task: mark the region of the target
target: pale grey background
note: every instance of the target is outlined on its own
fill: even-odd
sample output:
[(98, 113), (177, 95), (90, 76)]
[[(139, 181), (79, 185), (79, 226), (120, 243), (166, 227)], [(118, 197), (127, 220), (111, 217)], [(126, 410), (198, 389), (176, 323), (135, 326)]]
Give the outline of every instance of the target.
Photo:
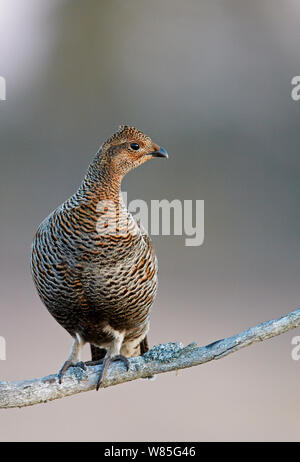
[[(50, 316), (36, 295), (29, 270), (30, 245), (36, 227), (47, 214), (74, 192), (97, 148), (121, 123), (135, 124), (167, 149), (170, 155), (169, 162), (156, 160), (131, 173), (123, 183), (130, 199), (201, 199), (205, 201), (205, 241), (202, 247), (185, 247), (182, 237), (154, 237), (160, 264), (160, 290), (153, 312), (150, 338), (151, 344), (176, 340), (185, 343), (196, 341), (203, 345), (295, 309), (300, 302), (299, 215), (300, 172), (299, 153), (299, 105), (290, 98), (292, 76), (299, 75), (300, 6), (298, 1), (181, 0), (0, 0), (0, 74), (7, 79), (7, 101), (0, 104), (1, 174), (1, 257), (1, 313), (0, 334), (7, 339), (7, 361), (0, 361), (0, 379), (16, 380), (37, 377), (56, 372), (66, 357), (72, 339)], [(299, 363), (291, 359), (291, 340), (299, 329), (275, 339), (251, 347), (219, 361), (181, 372), (162, 375), (153, 383), (137, 382), (29, 408), (0, 411), (0, 437), (1, 441), (56, 440), (86, 441), (175, 440), (299, 440)]]

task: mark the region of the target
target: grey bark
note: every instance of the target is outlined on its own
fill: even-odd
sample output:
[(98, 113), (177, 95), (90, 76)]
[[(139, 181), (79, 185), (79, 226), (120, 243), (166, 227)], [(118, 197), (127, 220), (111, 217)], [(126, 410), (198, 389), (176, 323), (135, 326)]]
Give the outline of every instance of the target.
[[(265, 340), (281, 334), (300, 325), (300, 308), (280, 318), (268, 321), (246, 330), (236, 335), (216, 341), (204, 347), (198, 347), (196, 343), (192, 343), (184, 347), (178, 342), (155, 346), (143, 356), (130, 359), (130, 368), (128, 372), (122, 363), (116, 362), (112, 364), (105, 381), (104, 387), (120, 384), (129, 381), (171, 371), (192, 367), (214, 360), (222, 358), (253, 343)], [(24, 407), (57, 399), (79, 393), (95, 389), (97, 379), (101, 366), (88, 366), (86, 372), (78, 367), (70, 368), (64, 377), (61, 386), (58, 382), (57, 374), (35, 379), (17, 382), (10, 382), (6, 381), (0, 382), (0, 408)]]

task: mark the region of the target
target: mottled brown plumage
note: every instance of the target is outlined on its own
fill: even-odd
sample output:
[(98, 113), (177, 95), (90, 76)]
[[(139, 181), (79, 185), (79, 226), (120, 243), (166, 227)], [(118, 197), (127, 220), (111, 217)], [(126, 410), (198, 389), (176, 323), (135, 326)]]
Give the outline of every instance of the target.
[(69, 358), (60, 370), (60, 380), (70, 365), (84, 365), (79, 362), (80, 350), (86, 342), (91, 344), (93, 362), (104, 360), (102, 375), (99, 379), (98, 386), (102, 384), (109, 365), (115, 359), (122, 359), (128, 367), (127, 357), (135, 356), (147, 351), (148, 345), (146, 337), (149, 326), (150, 309), (155, 297), (157, 288), (157, 262), (154, 249), (148, 235), (139, 226), (126, 208), (120, 195), (121, 180), (127, 172), (154, 157), (167, 157), (166, 151), (157, 145), (147, 136), (133, 127), (122, 126), (115, 134), (104, 143), (90, 165), (87, 173), (77, 192), (47, 217), (40, 225), (33, 241), (31, 264), (34, 281), (40, 297), (53, 317), (75, 338)]

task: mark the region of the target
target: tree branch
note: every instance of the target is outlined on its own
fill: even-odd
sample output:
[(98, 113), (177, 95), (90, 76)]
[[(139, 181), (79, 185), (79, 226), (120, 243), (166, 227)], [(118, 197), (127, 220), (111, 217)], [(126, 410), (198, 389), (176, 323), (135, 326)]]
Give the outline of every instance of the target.
[[(262, 323), (233, 336), (215, 342), (203, 347), (198, 347), (195, 342), (184, 347), (179, 343), (170, 343), (156, 346), (142, 356), (130, 359), (130, 370), (126, 371), (124, 365), (119, 362), (113, 363), (106, 378), (104, 385), (106, 387), (158, 374), (195, 366), (214, 360), (222, 358), (236, 351), (253, 343), (265, 340), (281, 334), (300, 325), (300, 308), (280, 318)], [(70, 368), (63, 379), (63, 383), (60, 385), (56, 374), (40, 378), (18, 382), (0, 382), (0, 408), (24, 407), (95, 389), (98, 375), (101, 366), (89, 366), (86, 371), (79, 368)]]

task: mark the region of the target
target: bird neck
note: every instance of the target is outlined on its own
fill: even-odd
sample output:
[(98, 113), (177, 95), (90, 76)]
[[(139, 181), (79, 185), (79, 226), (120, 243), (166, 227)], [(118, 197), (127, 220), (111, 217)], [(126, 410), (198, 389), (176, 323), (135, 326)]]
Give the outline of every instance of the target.
[(110, 200), (115, 202), (119, 202), (119, 198), (121, 189), (121, 184), (123, 176), (109, 168), (109, 166), (105, 165), (100, 165), (94, 161), (90, 166), (78, 192), (85, 197), (89, 199), (93, 198), (99, 201), (102, 200)]

